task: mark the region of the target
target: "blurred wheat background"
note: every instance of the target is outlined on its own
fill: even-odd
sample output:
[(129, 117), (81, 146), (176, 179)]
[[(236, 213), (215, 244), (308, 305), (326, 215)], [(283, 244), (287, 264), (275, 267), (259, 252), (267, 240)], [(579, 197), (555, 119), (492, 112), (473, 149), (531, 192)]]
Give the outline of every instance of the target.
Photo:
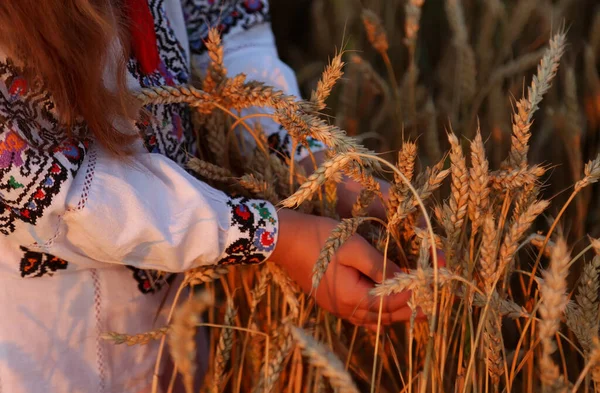
[[(157, 339), (167, 343), (189, 393), (195, 370), (193, 332), (199, 326), (210, 326), (211, 356), (203, 392), (318, 392), (600, 392), (599, 291), (600, 275), (600, 4), (593, 0), (271, 0), (273, 26), (280, 55), (296, 72), (305, 101), (299, 103), (259, 83), (224, 76), (218, 32), (212, 31), (208, 46), (214, 63), (196, 87), (154, 89), (139, 96), (143, 102), (190, 102), (198, 111), (195, 120), (200, 136), (201, 155), (188, 164), (205, 181), (228, 192), (257, 197), (315, 214), (335, 217), (335, 184), (341, 172), (364, 184), (365, 189), (353, 208), (353, 218), (343, 221), (330, 238), (316, 264), (312, 283), (317, 283), (334, 252), (356, 231), (405, 269), (406, 273), (381, 283), (374, 292), (382, 297), (411, 288), (413, 308), (420, 307), (429, 318), (379, 329), (379, 335), (326, 314), (272, 262), (258, 266), (198, 268), (185, 274), (184, 285), (198, 288), (202, 296), (171, 305), (172, 323), (153, 332), (119, 332), (106, 335), (118, 344), (143, 345)], [(224, 108), (239, 110), (257, 105), (274, 109), (273, 119), (287, 128), (296, 143), (304, 143), (309, 135), (329, 145), (329, 161), (309, 177), (289, 159), (265, 155), (266, 137), (254, 128), (258, 148), (252, 157), (241, 156), (230, 131), (236, 120)], [(367, 219), (365, 206), (380, 194), (372, 176), (384, 176), (393, 184), (385, 223)], [(434, 243), (446, 253), (447, 266), (438, 267), (428, 249)], [(205, 323), (195, 317), (204, 312)]]
[[(545, 188), (546, 197), (556, 196), (558, 206), (567, 199), (563, 188), (579, 179), (583, 163), (595, 157), (599, 150), (600, 112), (600, 81), (598, 74), (600, 51), (600, 4), (593, 0), (463, 0), (405, 0), (300, 0), (296, 1), (272, 0), (273, 25), (281, 57), (295, 70), (305, 98), (315, 87), (325, 66), (338, 49), (346, 49), (346, 74), (333, 92), (326, 113), (334, 117), (337, 124), (370, 148), (387, 153), (386, 159), (394, 160), (403, 139), (419, 140), (419, 162), (423, 165), (434, 164), (448, 147), (446, 132), (451, 128), (462, 142), (472, 138), (479, 122), (492, 168), (497, 168), (509, 151), (512, 123), (511, 114), (515, 100), (522, 96), (535, 71), (549, 37), (563, 26), (567, 29), (567, 51), (561, 62), (559, 74), (532, 128), (530, 162), (551, 165), (552, 184)], [(573, 218), (564, 229), (576, 240), (586, 233), (597, 237), (600, 233), (600, 214), (598, 193), (590, 190), (576, 204), (569, 216)], [(382, 57), (369, 41), (361, 16), (365, 7), (380, 17), (389, 42), (388, 53), (397, 85), (397, 101), (393, 81)]]

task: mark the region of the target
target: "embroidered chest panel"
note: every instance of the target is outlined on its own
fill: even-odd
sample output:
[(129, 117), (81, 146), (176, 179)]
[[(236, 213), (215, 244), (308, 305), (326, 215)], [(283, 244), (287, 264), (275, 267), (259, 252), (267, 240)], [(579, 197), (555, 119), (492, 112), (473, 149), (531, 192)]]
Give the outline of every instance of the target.
[[(146, 146), (150, 152), (163, 154), (181, 165), (186, 162), (190, 154), (194, 154), (196, 150), (194, 137), (191, 125), (191, 115), (187, 104), (172, 104), (170, 105), (152, 105), (145, 108), (150, 116), (137, 124)], [(156, 36), (160, 59), (159, 67), (154, 73), (147, 75), (142, 73), (138, 61), (134, 58), (129, 59), (128, 70), (142, 88), (153, 86), (174, 86), (188, 83), (190, 72), (185, 50), (177, 38), (171, 26), (164, 7), (164, 0), (149, 0), (149, 7), (154, 19)]]
[[(88, 142), (84, 141), (77, 142), (65, 139), (66, 132), (58, 123), (52, 102), (40, 84), (30, 85), (21, 77), (21, 73), (11, 60), (0, 62), (0, 141), (0, 196), (3, 202), (0, 206), (0, 232), (6, 236), (15, 230), (15, 223), (19, 220), (35, 225), (58, 192), (65, 181), (76, 174), (82, 162)], [(81, 132), (80, 125), (74, 132)]]
[[(11, 60), (0, 57), (0, 199), (0, 234), (10, 235), (19, 221), (36, 226), (58, 195), (78, 173), (90, 144), (89, 140), (76, 141), (65, 138), (66, 130), (60, 125), (51, 96), (40, 83), (26, 81), (21, 71)], [(209, 26), (217, 26), (223, 35), (244, 30), (269, 20), (268, 2), (264, 0), (181, 0), (191, 48), (191, 55), (202, 55), (206, 50), (204, 43)], [(189, 109), (185, 104), (147, 106), (146, 110), (149, 115), (136, 124), (149, 152), (162, 154), (182, 165), (196, 150)], [(190, 75), (188, 57), (171, 26), (165, 10), (165, 0), (147, 0), (154, 19), (160, 62), (158, 69), (150, 75), (143, 74), (135, 57), (128, 61), (128, 71), (141, 87), (164, 85), (176, 85), (188, 83)], [(18, 266), (21, 277), (39, 277), (57, 274), (69, 267), (69, 263), (52, 255), (38, 252), (21, 247), (22, 256)], [(231, 246), (231, 257), (221, 263), (235, 263), (245, 259), (257, 262), (263, 259), (262, 252), (272, 246), (271, 234), (260, 232), (261, 243), (245, 245), (239, 242)], [(131, 268), (134, 281), (143, 293), (154, 293), (173, 277)], [(247, 227), (240, 221), (242, 235), (249, 242), (262, 230), (260, 225)], [(77, 135), (86, 135), (85, 124), (79, 124), (73, 132)], [(238, 206), (236, 218), (243, 221), (247, 212)]]

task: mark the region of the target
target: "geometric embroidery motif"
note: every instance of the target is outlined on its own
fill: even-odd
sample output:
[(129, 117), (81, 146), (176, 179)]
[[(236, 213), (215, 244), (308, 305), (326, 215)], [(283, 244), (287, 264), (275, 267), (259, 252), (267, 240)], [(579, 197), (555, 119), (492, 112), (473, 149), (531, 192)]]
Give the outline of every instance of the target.
[(149, 270), (140, 269), (132, 266), (128, 266), (126, 267), (133, 271), (133, 277), (138, 284), (138, 289), (144, 294), (149, 294), (154, 293), (160, 291), (165, 284), (170, 284), (176, 275)]
[(41, 277), (45, 275), (52, 276), (55, 271), (68, 269), (68, 262), (52, 255), (38, 252), (31, 251), (24, 247), (20, 247), (24, 254), (21, 260), (20, 267), (21, 277)]
[[(59, 123), (54, 112), (54, 107), (49, 95), (40, 84), (29, 84), (19, 75), (23, 75), (9, 59), (0, 63), (0, 199), (0, 233), (6, 235), (14, 232), (17, 221), (23, 221), (34, 225), (43, 214), (47, 207), (51, 205), (54, 196), (60, 192), (62, 184), (76, 174), (84, 158), (88, 145), (87, 141), (76, 142), (67, 139), (65, 130)], [(79, 134), (83, 129), (82, 125), (75, 125), (74, 133)]]
[[(170, 104), (166, 105), (150, 105), (145, 108), (149, 114), (136, 124), (149, 152), (162, 154), (180, 165), (185, 164), (190, 154), (195, 154), (195, 142), (193, 133), (188, 131), (192, 129), (190, 109), (187, 104)], [(160, 61), (158, 69), (152, 73), (146, 75), (142, 72), (138, 61), (133, 56), (128, 63), (128, 70), (143, 88), (155, 86), (174, 86), (188, 83), (190, 73), (185, 50), (181, 45), (170, 25), (164, 7), (164, 0), (150, 0), (149, 7), (154, 19)]]
[(191, 51), (195, 54), (203, 54), (206, 50), (205, 42), (208, 36), (209, 28), (215, 27), (220, 32), (222, 36), (239, 31), (247, 30), (256, 25), (266, 22), (270, 20), (269, 5), (267, 0), (231, 0), (227, 1), (211, 0), (182, 0)]

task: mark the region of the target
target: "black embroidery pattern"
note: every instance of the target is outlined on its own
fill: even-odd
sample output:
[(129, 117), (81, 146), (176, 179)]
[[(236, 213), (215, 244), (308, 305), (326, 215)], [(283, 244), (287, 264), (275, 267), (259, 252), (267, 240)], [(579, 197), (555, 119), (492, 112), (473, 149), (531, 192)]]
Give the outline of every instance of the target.
[(162, 289), (165, 284), (171, 283), (175, 276), (174, 274), (168, 274), (155, 271), (139, 269), (132, 266), (127, 266), (133, 273), (133, 277), (138, 284), (138, 288), (142, 294), (152, 294), (158, 292)]
[[(191, 131), (191, 114), (189, 108), (186, 104), (170, 104), (168, 105), (151, 105), (146, 107), (149, 117), (137, 123), (138, 128), (143, 136), (146, 148), (152, 153), (160, 153), (180, 164), (184, 164), (190, 155), (195, 153), (195, 139)], [(161, 86), (173, 86), (189, 83), (189, 69), (185, 51), (178, 40), (169, 23), (164, 7), (164, 0), (150, 0), (149, 7), (154, 18), (160, 61), (159, 69), (150, 75), (142, 74), (138, 61), (132, 57), (128, 64), (129, 71), (142, 87)]]
[[(25, 79), (21, 77), (22, 73), (10, 60), (0, 61), (0, 197), (3, 201), (0, 205), (0, 233), (7, 235), (13, 232), (18, 221), (23, 221), (35, 225), (37, 221), (51, 204), (54, 197), (60, 192), (62, 184), (77, 173), (84, 158), (88, 145), (87, 141), (76, 142), (65, 138), (66, 132), (60, 125), (54, 111), (54, 106), (49, 95), (40, 83), (29, 84)], [(77, 135), (82, 135), (85, 131), (82, 125), (78, 125), (73, 132)]]
[(206, 50), (205, 42), (208, 36), (208, 29), (215, 26), (223, 36), (227, 34), (242, 30), (246, 30), (256, 25), (266, 22), (270, 20), (268, 0), (182, 0), (190, 44), (192, 54), (203, 54)]
[(24, 255), (20, 263), (20, 269), (21, 277), (41, 277), (47, 275), (52, 276), (57, 270), (66, 270), (68, 266), (68, 262), (53, 255), (32, 251), (24, 247), (20, 247), (24, 254)]
[(217, 263), (221, 265), (244, 264), (254, 264), (263, 262), (274, 249), (276, 241), (276, 232), (277, 218), (268, 207), (267, 202), (250, 200), (246, 198), (237, 198), (228, 200), (228, 205), (231, 209), (231, 223), (233, 227), (229, 231), (237, 231), (237, 239), (227, 246), (225, 251), (226, 256)]

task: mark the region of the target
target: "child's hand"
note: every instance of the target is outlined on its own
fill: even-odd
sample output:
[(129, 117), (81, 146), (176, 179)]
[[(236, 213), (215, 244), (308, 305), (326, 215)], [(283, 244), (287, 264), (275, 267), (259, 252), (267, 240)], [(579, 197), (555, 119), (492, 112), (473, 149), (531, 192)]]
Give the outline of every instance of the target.
[[(372, 328), (377, 326), (380, 298), (371, 296), (368, 292), (384, 279), (383, 273), (384, 257), (360, 235), (355, 235), (344, 244), (335, 254), (326, 271), (316, 292), (316, 301), (323, 308), (338, 316), (349, 320), (354, 323)], [(312, 270), (323, 246), (338, 222), (327, 218), (307, 215), (285, 209), (279, 212), (280, 219), (279, 240), (271, 259), (280, 265), (301, 287), (307, 294), (312, 290)], [(382, 323), (387, 324), (392, 322), (409, 320), (412, 312), (407, 305), (411, 293), (407, 292), (384, 298), (383, 307)], [(386, 278), (400, 271), (399, 267), (388, 260)]]

